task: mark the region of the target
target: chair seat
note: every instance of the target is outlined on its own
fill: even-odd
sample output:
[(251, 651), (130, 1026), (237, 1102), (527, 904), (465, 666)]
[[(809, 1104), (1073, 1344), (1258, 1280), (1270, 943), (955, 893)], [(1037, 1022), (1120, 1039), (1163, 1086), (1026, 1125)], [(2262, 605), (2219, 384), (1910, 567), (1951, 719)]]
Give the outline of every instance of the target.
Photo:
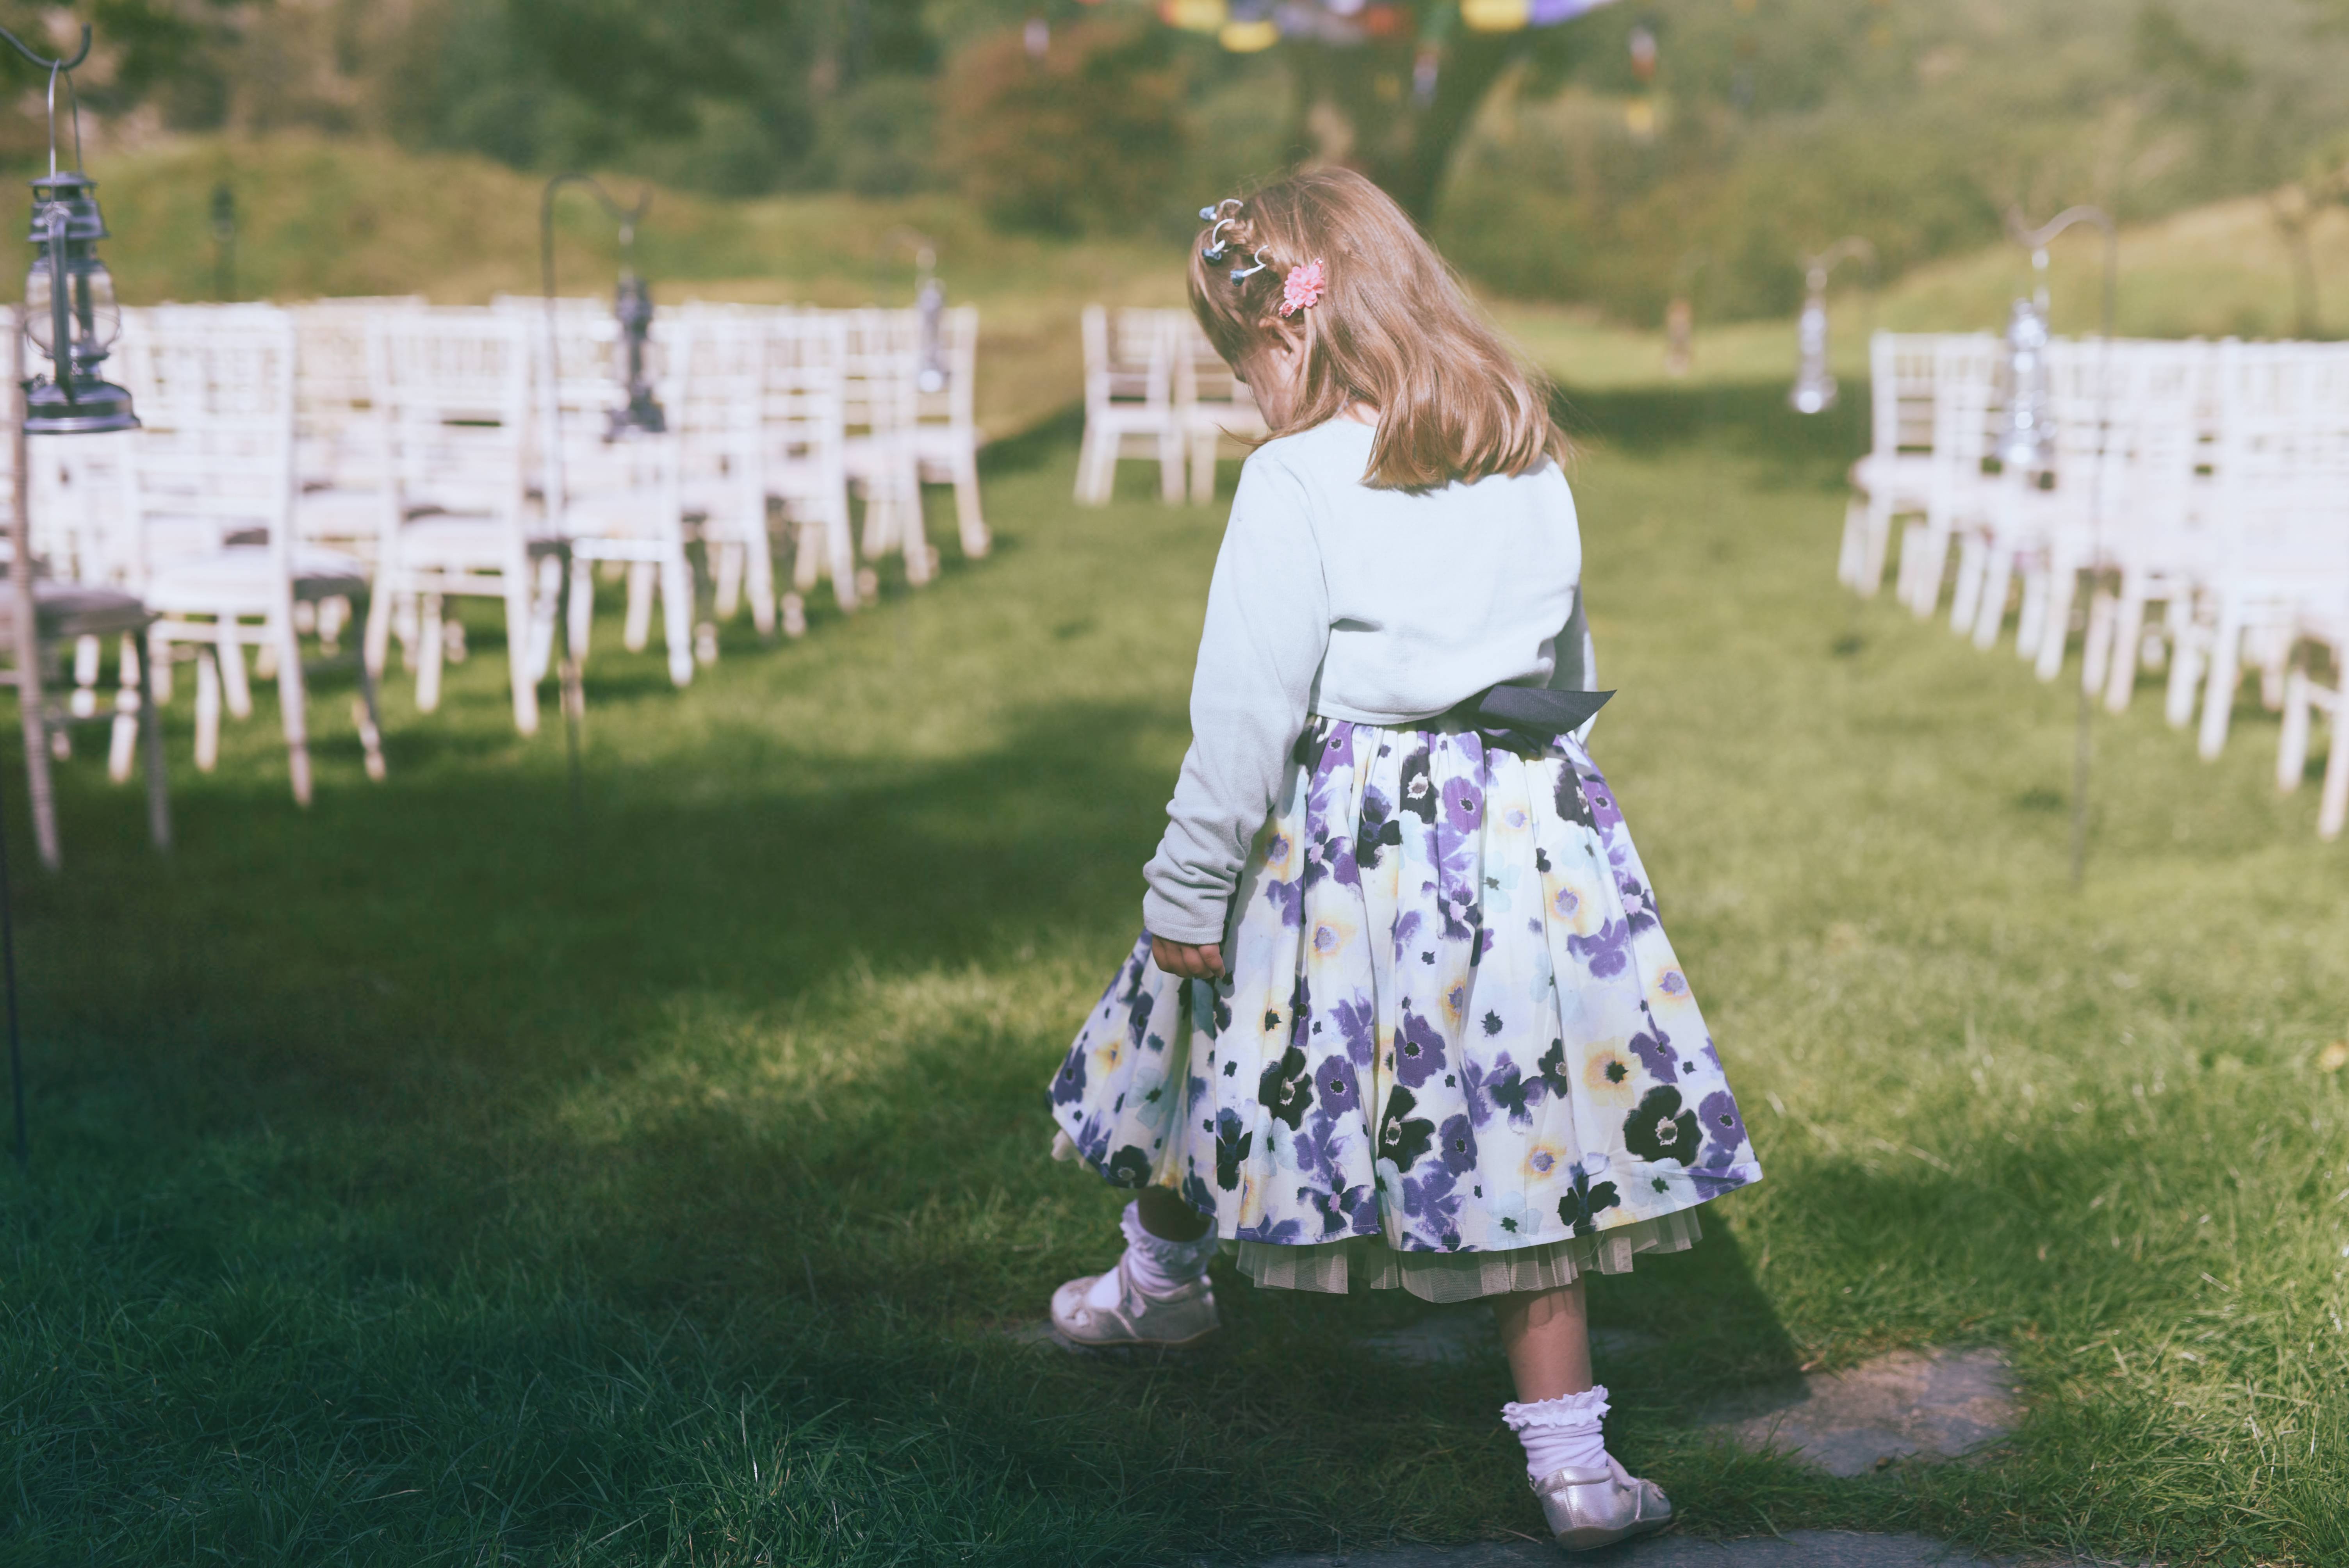
[[(431, 570), (499, 570), (506, 563), (512, 537), (509, 525), (497, 518), (479, 515), (432, 513), (405, 521), (398, 532), (401, 561), (410, 568)], [(561, 551), (564, 542), (534, 525), (523, 541), (527, 552), (535, 555)]]
[[(279, 567), (274, 552), (264, 545), (232, 545), (211, 554), (175, 561), (155, 572), (149, 583), (148, 602), (160, 612), (263, 614), (274, 606)], [(292, 552), (291, 586), (294, 598), (307, 601), (365, 595), (368, 587), (368, 573), (363, 562), (339, 552), (304, 545)]]
[(295, 502), (295, 521), (299, 536), (315, 539), (375, 539), (381, 531), (387, 501), (383, 492), (361, 490), (323, 489), (301, 491)]
[[(44, 641), (67, 640), (86, 635), (102, 637), (142, 630), (156, 618), (137, 595), (104, 585), (36, 579), (34, 585), (38, 634)], [(16, 598), (13, 583), (0, 583), (0, 644), (13, 640)]]

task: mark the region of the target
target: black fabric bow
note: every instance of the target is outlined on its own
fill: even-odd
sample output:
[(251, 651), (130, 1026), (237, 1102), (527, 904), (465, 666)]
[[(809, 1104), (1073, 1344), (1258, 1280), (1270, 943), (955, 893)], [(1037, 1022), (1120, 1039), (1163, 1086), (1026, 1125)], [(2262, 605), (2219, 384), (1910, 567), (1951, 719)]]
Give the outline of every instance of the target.
[(1454, 707), (1447, 716), (1476, 730), (1506, 748), (1531, 756), (1546, 751), (1557, 736), (1581, 727), (1605, 706), (1616, 691), (1571, 691), (1500, 684)]

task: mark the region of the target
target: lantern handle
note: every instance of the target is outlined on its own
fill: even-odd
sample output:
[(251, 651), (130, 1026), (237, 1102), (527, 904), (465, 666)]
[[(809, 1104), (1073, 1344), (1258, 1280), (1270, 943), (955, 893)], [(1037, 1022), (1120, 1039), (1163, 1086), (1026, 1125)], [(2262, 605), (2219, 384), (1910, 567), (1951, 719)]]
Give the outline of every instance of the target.
[(0, 40), (11, 46), (27, 61), (42, 69), (69, 72), (86, 60), (92, 46), (92, 29), (88, 23), (82, 25), (79, 48), (70, 58), (54, 59), (36, 52), (16, 35), (5, 27), (0, 27)]

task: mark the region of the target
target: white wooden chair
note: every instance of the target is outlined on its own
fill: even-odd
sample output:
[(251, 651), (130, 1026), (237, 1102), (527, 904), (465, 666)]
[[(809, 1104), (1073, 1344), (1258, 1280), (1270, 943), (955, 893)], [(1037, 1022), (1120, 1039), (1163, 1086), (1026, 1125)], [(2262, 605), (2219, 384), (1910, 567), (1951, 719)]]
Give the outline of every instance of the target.
[[(126, 583), (159, 617), (147, 634), (150, 657), (162, 668), (182, 644), (198, 648), (196, 764), (206, 771), (216, 764), (222, 705), (239, 718), (252, 711), (243, 648), (261, 651), (261, 675), (276, 678), (293, 794), (305, 807), (313, 797), (305, 674), (295, 606), (336, 597), (352, 603), (368, 595), (367, 568), (357, 558), (303, 542), (294, 523), (295, 327), (289, 314), (268, 306), (161, 307), (139, 313), (126, 325), (120, 363), (141, 420), (125, 453)], [(363, 668), (356, 717), (371, 779), (384, 774), (372, 678)]]
[[(747, 590), (754, 625), (762, 637), (773, 634), (778, 611), (761, 426), (766, 362), (767, 313), (690, 304), (667, 314), (664, 324), (666, 375), (660, 394), (679, 448), (670, 473), (678, 492), (670, 503), (702, 543), (713, 587), (713, 614), (717, 622), (732, 619)], [(714, 634), (698, 653), (715, 658)]]
[(1165, 313), (1154, 309), (1123, 308), (1114, 314), (1098, 304), (1086, 306), (1081, 318), (1085, 366), (1085, 424), (1075, 483), (1075, 500), (1085, 504), (1106, 504), (1113, 490), (1115, 468), (1133, 442), (1147, 442), (1146, 452), (1159, 462), (1161, 499), (1171, 503), (1183, 499), (1185, 437), (1177, 419), (1174, 399), (1174, 345)]
[(918, 418), (919, 324), (912, 311), (864, 309), (842, 313), (844, 345), (842, 393), (845, 435), (843, 460), (850, 483), (864, 496), (862, 556), (874, 562), (893, 551), (903, 555), (908, 583), (925, 585), (934, 574), (934, 557), (925, 530), (915, 431)]
[[(975, 387), (979, 317), (977, 306), (966, 304), (940, 311), (936, 323), (936, 343), (927, 341), (928, 327), (918, 310), (915, 313), (917, 339), (916, 421), (911, 433), (919, 477), (924, 482), (951, 485), (954, 490), (959, 542), (966, 559), (984, 557), (991, 544), (982, 509), (977, 455), (983, 438), (975, 419)], [(925, 388), (922, 378), (933, 371), (944, 377), (943, 385)]]
[[(2192, 681), (2196, 655), (2206, 667), (2197, 747), (2204, 758), (2215, 758), (2224, 748), (2248, 643), (2264, 668), (2263, 693), (2271, 707), (2282, 707), (2285, 661), (2302, 616), (2312, 602), (2327, 602), (2349, 579), (2343, 497), (2349, 494), (2349, 356), (2332, 346), (2222, 344), (2219, 359), (2220, 431), (2212, 498), (2214, 561), (2199, 600), (2196, 624), (2173, 662), (2173, 686)], [(2184, 704), (2172, 702), (2174, 720)]]
[(443, 599), (450, 595), (497, 598), (505, 607), (509, 670), (515, 724), (523, 735), (535, 734), (540, 717), (536, 687), (551, 649), (556, 565), (566, 550), (532, 507), (525, 441), (532, 397), (532, 346), (526, 320), (488, 309), (433, 309), (377, 315), (368, 324), (371, 397), (381, 431), (388, 519), (365, 640), (367, 667), (379, 677), (385, 663), (394, 597), (416, 595), (424, 624), (418, 640), (417, 703), (427, 713), (438, 707), (443, 644), (440, 630)]
[(831, 577), (837, 603), (843, 613), (854, 613), (861, 600), (851, 519), (845, 453), (847, 436), (843, 387), (848, 350), (845, 321), (840, 313), (811, 311), (759, 312), (759, 338), (765, 358), (760, 408), (761, 465), (768, 499), (781, 510), (793, 539), (793, 595), (785, 602), (782, 622), (787, 634), (796, 635), (805, 624), (799, 596), (812, 592), (823, 576)]
[[(620, 325), (600, 301), (557, 301), (551, 325), (544, 300), (511, 297), (498, 301), (498, 309), (525, 321), (533, 350), (533, 418), (530, 438), (548, 533), (568, 545), (571, 561), (568, 638), (574, 658), (585, 659), (591, 637), (595, 565), (610, 562), (625, 571), (627, 587), (623, 644), (633, 653), (648, 645), (653, 597), (659, 599), (668, 673), (677, 686), (689, 685), (695, 669), (696, 578), (687, 552), (678, 467), (681, 444), (673, 423), (667, 433), (628, 433), (612, 439), (610, 416), (626, 403)], [(667, 331), (656, 331), (647, 376), (662, 383), (661, 356)]]
[[(1939, 607), (1951, 542), (1982, 520), (1995, 485), (1983, 471), (2000, 405), (1997, 390), (1998, 340), (1987, 335), (1942, 335), (1934, 345), (1933, 430), (1925, 514), (1904, 529), (1897, 589), (1918, 617), (1930, 617)], [(1961, 594), (1979, 582), (1961, 566), (1958, 580)], [(1971, 625), (1966, 614), (1956, 614), (1957, 624)]]
[[(2092, 692), (2101, 688), (2107, 710), (2124, 712), (2131, 701), (2140, 668), (2158, 667), (2168, 657), (2169, 625), (2190, 616), (2195, 584), (2208, 569), (2209, 533), (2205, 525), (2207, 440), (2214, 353), (2207, 342), (2116, 344), (2127, 361), (2125, 404), (2116, 418), (2126, 464), (2119, 524), (2110, 537), (2107, 562), (2115, 569), (2113, 588), (2092, 602), (2083, 680)], [(2149, 629), (2147, 617), (2156, 605), (2165, 609), (2165, 625)]]
[(1247, 386), (1220, 357), (1189, 311), (1166, 311), (1163, 326), (1171, 340), (1175, 417), (1188, 454), (1190, 501), (1199, 504), (1211, 503), (1215, 498), (1218, 456), (1226, 441), (1244, 442), (1265, 436), (1268, 429)]
[(1893, 521), (1901, 516), (1922, 514), (1931, 503), (1934, 474), (1935, 398), (1938, 334), (1907, 335), (1878, 332), (1871, 339), (1871, 451), (1850, 470), (1855, 494), (1849, 503), (1838, 553), (1837, 580), (1870, 597), (1880, 588)]

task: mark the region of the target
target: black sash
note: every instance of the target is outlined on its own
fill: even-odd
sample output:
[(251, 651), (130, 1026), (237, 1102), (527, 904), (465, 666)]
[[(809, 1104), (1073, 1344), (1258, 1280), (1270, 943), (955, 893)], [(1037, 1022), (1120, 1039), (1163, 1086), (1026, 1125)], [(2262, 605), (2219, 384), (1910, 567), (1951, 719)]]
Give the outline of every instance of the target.
[(1499, 684), (1455, 706), (1445, 716), (1517, 750), (1544, 751), (1558, 735), (1576, 730), (1595, 716), (1616, 693), (1612, 691), (1573, 691)]

